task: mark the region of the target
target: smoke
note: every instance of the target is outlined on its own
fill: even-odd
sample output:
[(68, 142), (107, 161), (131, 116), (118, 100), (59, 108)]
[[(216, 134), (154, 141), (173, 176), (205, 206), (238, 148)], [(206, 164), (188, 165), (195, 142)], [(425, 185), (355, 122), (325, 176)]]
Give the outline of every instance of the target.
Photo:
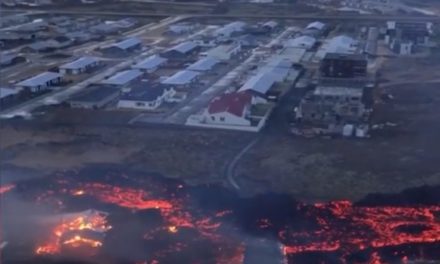
[(38, 235), (41, 231), (42, 225), (37, 228), (35, 225), (39, 222), (38, 219), (51, 214), (52, 209), (45, 206), (37, 206), (32, 203), (24, 201), (13, 194), (11, 194), (1, 198), (1, 211), (2, 229), (4, 232), (4, 237), (9, 241), (28, 241), (31, 237), (31, 239)]

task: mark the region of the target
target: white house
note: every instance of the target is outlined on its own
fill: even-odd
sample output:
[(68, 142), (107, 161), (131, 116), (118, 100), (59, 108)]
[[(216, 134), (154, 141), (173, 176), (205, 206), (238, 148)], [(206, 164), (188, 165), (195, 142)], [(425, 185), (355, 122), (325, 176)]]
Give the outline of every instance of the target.
[(235, 44), (223, 45), (219, 45), (219, 46), (209, 50), (205, 53), (206, 57), (209, 57), (217, 59), (221, 61), (227, 61), (231, 59), (238, 54), (241, 50), (241, 45), (237, 43), (233, 43)]
[(117, 107), (120, 108), (130, 109), (145, 110), (154, 110), (158, 108), (162, 103), (171, 99), (175, 92), (172, 88), (167, 88), (162, 85), (151, 86), (145, 83), (139, 86), (132, 88), (130, 92), (122, 95), (118, 103)]
[(234, 92), (232, 93), (227, 93), (213, 99), (203, 114), (203, 121), (208, 124), (224, 125), (235, 126), (251, 126), (251, 121), (247, 118), (249, 117), (252, 98), (252, 96), (245, 92)]
[(90, 69), (94, 68), (98, 66), (100, 62), (97, 58), (91, 57), (82, 57), (78, 59), (69, 63), (64, 64), (59, 67), (59, 70), (61, 74), (72, 74), (74, 75), (83, 73)]

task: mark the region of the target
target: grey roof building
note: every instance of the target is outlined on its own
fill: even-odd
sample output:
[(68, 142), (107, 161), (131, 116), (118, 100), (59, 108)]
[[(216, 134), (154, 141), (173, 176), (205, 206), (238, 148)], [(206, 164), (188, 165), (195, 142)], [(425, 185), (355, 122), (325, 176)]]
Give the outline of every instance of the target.
[(37, 92), (46, 89), (50, 86), (56, 85), (56, 84), (60, 83), (62, 79), (62, 75), (58, 73), (50, 72), (45, 72), (38, 75), (25, 80), (18, 83), (17, 86), (22, 87), (28, 89), (32, 92)]
[(162, 84), (180, 86), (189, 84), (196, 80), (196, 79), (199, 74), (198, 72), (186, 70), (183, 70), (176, 73), (162, 82)]
[(168, 59), (160, 57), (159, 55), (153, 55), (139, 62), (133, 66), (132, 67), (132, 68), (137, 69), (144, 70), (148, 72), (152, 72), (154, 71), (162, 65), (166, 63), (168, 60)]
[(87, 57), (82, 57), (74, 61), (65, 64), (60, 66), (59, 68), (61, 73), (66, 74), (64, 73), (73, 74), (78, 74), (84, 72), (88, 69), (96, 66), (100, 63), (98, 59), (94, 57), (86, 56)]
[(196, 62), (190, 65), (187, 69), (193, 71), (208, 71), (213, 69), (216, 65), (220, 63), (220, 61), (214, 58), (208, 57), (204, 58), (203, 58)]
[(106, 84), (121, 86), (124, 86), (137, 79), (143, 75), (142, 71), (135, 69), (131, 69), (133, 70), (127, 70), (120, 72), (113, 76), (101, 82), (101, 83)]
[(110, 85), (93, 85), (88, 87), (83, 91), (73, 96), (68, 102), (72, 108), (98, 109), (101, 108), (113, 101), (114, 101), (118, 98), (121, 90)]

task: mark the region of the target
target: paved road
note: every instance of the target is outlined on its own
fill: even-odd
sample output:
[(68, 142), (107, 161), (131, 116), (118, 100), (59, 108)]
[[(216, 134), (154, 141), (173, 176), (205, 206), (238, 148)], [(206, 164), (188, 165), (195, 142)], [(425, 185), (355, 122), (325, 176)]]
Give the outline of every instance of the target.
[(240, 186), (238, 184), (235, 179), (235, 170), (236, 166), (240, 160), (260, 139), (260, 137), (258, 136), (242, 149), (232, 160), (227, 167), (226, 172), (226, 178), (229, 183), (237, 190), (240, 190)]
[[(440, 17), (438, 16), (404, 15), (363, 15), (359, 14), (355, 15), (332, 15), (312, 14), (298, 15), (294, 14), (290, 15), (260, 14), (245, 13), (235, 14), (179, 14), (168, 12), (170, 13), (144, 12), (140, 13), (136, 12), (113, 12), (91, 11), (87, 11), (83, 10), (79, 11), (57, 10), (53, 9), (49, 10), (39, 9), (37, 10), (33, 9), (33, 11), (43, 14), (47, 14), (54, 15), (52, 14), (67, 15), (89, 15), (116, 16), (147, 17), (166, 17), (179, 15), (183, 15), (194, 18), (224, 18), (241, 19), (245, 18), (266, 19), (285, 19), (308, 20), (313, 20), (318, 19), (323, 21), (332, 20), (377, 21), (423, 21), (440, 22)], [(27, 12), (27, 9), (10, 9), (8, 10), (4, 10), (1, 12)]]

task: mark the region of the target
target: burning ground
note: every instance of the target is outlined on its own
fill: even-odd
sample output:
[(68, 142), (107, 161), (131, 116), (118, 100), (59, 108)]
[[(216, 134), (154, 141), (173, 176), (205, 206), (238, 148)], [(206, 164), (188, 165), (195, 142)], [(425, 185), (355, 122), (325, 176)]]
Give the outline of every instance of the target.
[(2, 187), (2, 211), (4, 240), (10, 242), (3, 252), (4, 263), (47, 263), (72, 259), (102, 263), (313, 263), (404, 263), (416, 259), (427, 259), (440, 260), (440, 199), (435, 188), (403, 194), (405, 198), (371, 196), (356, 204), (344, 201), (308, 205), (297, 202), (289, 196), (272, 194), (262, 195), (251, 198), (239, 198), (234, 193), (219, 186), (190, 187), (176, 180), (168, 180), (158, 176), (116, 168), (104, 168), (94, 166), (80, 171), (69, 171)]

